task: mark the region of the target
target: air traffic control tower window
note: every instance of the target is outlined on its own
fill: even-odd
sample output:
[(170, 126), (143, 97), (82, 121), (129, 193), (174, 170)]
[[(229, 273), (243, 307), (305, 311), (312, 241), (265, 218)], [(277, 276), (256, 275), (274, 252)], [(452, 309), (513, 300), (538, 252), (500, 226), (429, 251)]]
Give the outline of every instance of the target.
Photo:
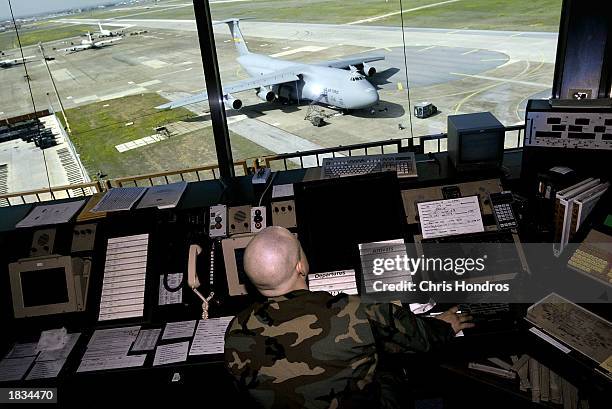
[[(404, 139), (446, 132), (447, 115), (489, 111), (507, 126), (522, 123), (527, 99), (550, 96), (562, 0), (310, 0), (209, 0), (234, 161), (285, 153), (392, 139)], [(82, 183), (89, 180), (126, 178), (217, 164), (193, 4), (171, 0), (144, 0), (111, 5), (102, 0), (76, 0), (68, 2), (16, 1), (0, 0), (0, 192), (13, 192)], [(414, 106), (424, 104), (436, 107), (427, 118), (415, 117)], [(299, 159), (291, 158), (288, 167), (302, 166)], [(516, 146), (517, 140), (508, 134), (507, 146)], [(303, 162), (305, 166), (317, 165), (312, 158)], [(195, 174), (184, 178), (195, 181)]]
[[(117, 2), (86, 0), (48, 2), (35, 0), (0, 0), (0, 84), (0, 192), (20, 192), (81, 183), (97, 179), (109, 180), (216, 165), (217, 159), (210, 118), (207, 114), (207, 101), (175, 109), (157, 109), (170, 101), (201, 92), (205, 86), (204, 76), (192, 3), (161, 0)], [(183, 175), (185, 180), (212, 178), (211, 170)], [(256, 150), (254, 145), (236, 152), (235, 157), (252, 157)], [(181, 180), (181, 175), (169, 175), (168, 181)]]
[[(421, 0), (301, 1), (256, 0), (247, 2), (211, 2), (221, 77), (228, 100), (240, 108), (228, 111), (228, 120), (234, 148), (254, 144), (261, 154), (276, 154), (397, 138), (403, 139), (446, 132), (447, 115), (489, 111), (507, 126), (524, 123), (524, 108), (528, 98), (550, 96), (562, 0)], [(430, 103), (437, 108), (429, 118), (414, 117), (414, 105)], [(509, 133), (507, 145), (517, 145), (517, 140)], [(250, 77), (257, 80), (245, 84)]]

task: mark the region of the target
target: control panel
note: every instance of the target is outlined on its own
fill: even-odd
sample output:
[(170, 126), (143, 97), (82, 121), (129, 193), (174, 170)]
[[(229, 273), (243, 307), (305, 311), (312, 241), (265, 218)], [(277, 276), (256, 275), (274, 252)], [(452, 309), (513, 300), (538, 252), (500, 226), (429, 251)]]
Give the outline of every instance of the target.
[(271, 207), (272, 213), (272, 221), (274, 226), (280, 226), (288, 229), (297, 227), (296, 219), (295, 206), (295, 202), (292, 200), (273, 202)]
[(560, 108), (540, 107), (542, 101), (529, 101), (526, 117), (526, 125), (524, 145), (527, 146), (560, 148), (585, 149), (612, 150), (612, 111), (604, 109), (586, 111), (577, 109)]
[(266, 227), (266, 206), (259, 206), (257, 207), (251, 207), (251, 232), (256, 233), (262, 230)]
[(224, 205), (215, 205), (210, 207), (209, 216), (209, 237), (213, 238), (216, 237), (223, 237), (227, 236), (227, 207)]

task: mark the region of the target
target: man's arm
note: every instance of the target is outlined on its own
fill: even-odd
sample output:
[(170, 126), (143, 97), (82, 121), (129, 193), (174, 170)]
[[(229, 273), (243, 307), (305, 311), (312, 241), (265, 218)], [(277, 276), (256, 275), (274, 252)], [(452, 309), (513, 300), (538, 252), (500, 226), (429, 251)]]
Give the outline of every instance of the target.
[(388, 352), (397, 353), (426, 352), (451, 340), (458, 331), (473, 325), (468, 323), (469, 317), (456, 314), (456, 310), (450, 310), (440, 315), (439, 319), (433, 318), (421, 318), (412, 313), (409, 309), (393, 304), (372, 304), (366, 306), (366, 312), (376, 339), (384, 348)]

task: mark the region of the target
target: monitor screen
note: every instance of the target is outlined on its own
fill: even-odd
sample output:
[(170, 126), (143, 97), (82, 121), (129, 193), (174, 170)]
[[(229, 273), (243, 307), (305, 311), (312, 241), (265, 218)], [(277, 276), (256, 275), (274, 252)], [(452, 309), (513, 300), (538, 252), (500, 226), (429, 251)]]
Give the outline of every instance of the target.
[(298, 227), (298, 237), (309, 261), (311, 273), (316, 273), (355, 268), (359, 265), (359, 256), (358, 245), (362, 243), (402, 238), (405, 230), (406, 222), (399, 184), (395, 173), (388, 172), (359, 176), (299, 183), (294, 186)]
[(20, 273), (23, 302), (23, 307), (31, 307), (65, 303), (69, 302), (69, 298), (65, 270), (64, 268), (52, 268), (43, 270), (25, 271)]
[(234, 250), (234, 251), (239, 283), (245, 285), (248, 281), (248, 279), (245, 274), (244, 269), (244, 257), (245, 249), (247, 248), (238, 248)]
[(499, 132), (485, 132), (481, 133), (464, 133), (460, 135), (460, 150), (461, 154), (460, 159), (461, 162), (491, 162), (500, 160), (500, 153), (503, 148), (504, 138), (504, 134)]

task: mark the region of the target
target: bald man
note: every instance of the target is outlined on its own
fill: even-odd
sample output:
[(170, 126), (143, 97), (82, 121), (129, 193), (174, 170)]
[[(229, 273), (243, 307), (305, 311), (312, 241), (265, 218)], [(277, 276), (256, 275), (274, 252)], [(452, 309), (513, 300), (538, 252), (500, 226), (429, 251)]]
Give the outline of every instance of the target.
[(238, 314), (229, 325), (225, 338), (225, 359), (227, 368), (243, 390), (247, 391), (257, 403), (266, 408), (282, 408), (395, 407), (399, 405), (396, 397), (388, 393), (391, 384), (377, 370), (380, 352), (391, 353), (427, 352), (449, 340), (461, 329), (471, 327), (468, 317), (457, 314), (455, 308), (435, 318), (421, 319), (408, 310), (393, 304), (362, 304), (359, 297), (342, 294), (333, 296), (325, 292), (309, 292), (306, 279), (309, 269), (308, 262), (299, 242), (288, 230), (280, 227), (268, 227), (253, 238), (245, 250), (244, 259), (245, 273), (264, 298)]

